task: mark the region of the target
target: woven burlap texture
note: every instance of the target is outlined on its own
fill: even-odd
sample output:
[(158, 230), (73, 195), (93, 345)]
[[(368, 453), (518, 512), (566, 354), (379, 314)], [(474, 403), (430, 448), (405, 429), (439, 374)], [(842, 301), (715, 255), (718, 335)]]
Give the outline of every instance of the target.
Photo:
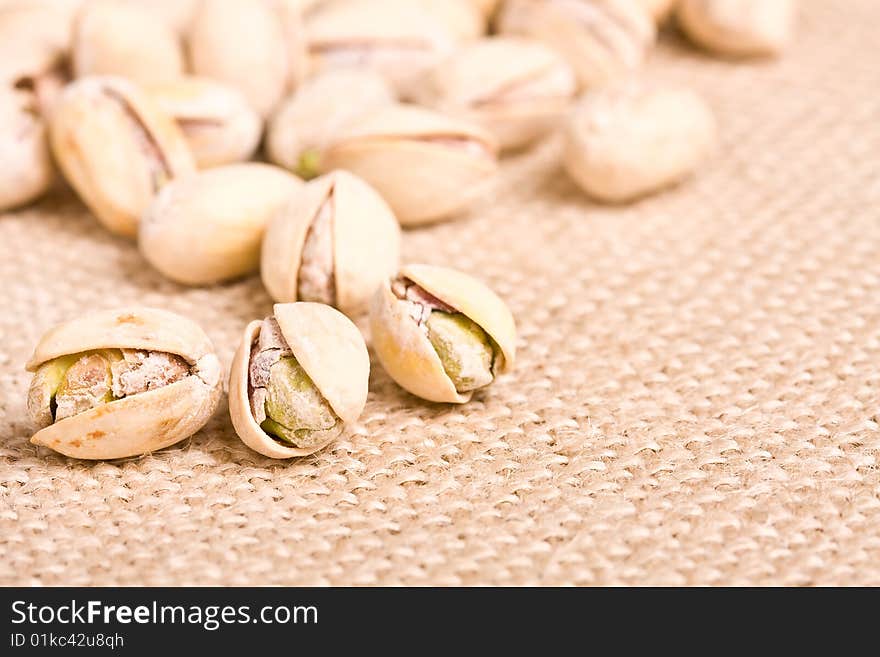
[(272, 306), (257, 277), (213, 289), (190, 289), (171, 284), (149, 268), (131, 243), (109, 236), (73, 197), (61, 195), (0, 218), (0, 583), (25, 585), (348, 584), (880, 584), (880, 435), (877, 422), (880, 364), (880, 69), (876, 47), (880, 2), (803, 2), (796, 44), (777, 62), (738, 62), (713, 60), (667, 34), (648, 65), (647, 76), (692, 85), (706, 96), (720, 118), (721, 142), (717, 154), (693, 180), (674, 190), (622, 208), (593, 205), (560, 171), (558, 137), (504, 163), (499, 183), (461, 220), (405, 233), (404, 258), (454, 266), (486, 279), (509, 303), (519, 324), (518, 367), (466, 406), (431, 405), (402, 392), (374, 361), (368, 405), (354, 433), (312, 457), (276, 462), (248, 450), (232, 432), (225, 403), (203, 431), (177, 446), (140, 459), (94, 463), (71, 460), (28, 444), (25, 362), (39, 336), (53, 324), (95, 308), (142, 304), (178, 311), (202, 323), (227, 365), (246, 321), (268, 314)]

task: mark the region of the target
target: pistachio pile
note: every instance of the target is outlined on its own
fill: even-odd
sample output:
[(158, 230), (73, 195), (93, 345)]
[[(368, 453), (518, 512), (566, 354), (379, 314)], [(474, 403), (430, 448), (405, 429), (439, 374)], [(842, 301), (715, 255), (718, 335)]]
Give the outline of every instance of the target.
[[(275, 305), (274, 314), (248, 324), (230, 372), (229, 385), (231, 422), (244, 442), (264, 455), (281, 458), (308, 454), (326, 445), (358, 419), (366, 400), (369, 363), (365, 342), (351, 320), (369, 309), (373, 351), (389, 375), (407, 391), (434, 402), (464, 403), (514, 365), (515, 323), (505, 304), (481, 282), (453, 269), (400, 263), (401, 229), (459, 217), (492, 185), (502, 155), (526, 149), (557, 130), (562, 139), (561, 169), (594, 201), (626, 203), (679, 183), (699, 169), (716, 147), (716, 123), (709, 105), (694, 91), (646, 80), (640, 72), (664, 24), (674, 19), (685, 36), (707, 52), (729, 57), (774, 56), (791, 42), (795, 0), (0, 0), (0, 211), (30, 203), (64, 180), (107, 230), (137, 242), (143, 260), (171, 280), (192, 287), (218, 284), (258, 272)], [(188, 320), (162, 311), (137, 309), (93, 314), (47, 332), (27, 367), (35, 372), (28, 405), (39, 430), (32, 441), (80, 458), (114, 458), (144, 453), (183, 439), (205, 424), (219, 397), (219, 364), (203, 332)]]

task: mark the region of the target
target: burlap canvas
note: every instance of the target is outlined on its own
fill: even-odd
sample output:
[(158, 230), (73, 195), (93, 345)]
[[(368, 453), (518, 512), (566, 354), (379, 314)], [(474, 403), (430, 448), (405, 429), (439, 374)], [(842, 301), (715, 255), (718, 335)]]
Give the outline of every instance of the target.
[(876, 46), (880, 7), (876, 0), (804, 1), (795, 45), (779, 61), (735, 63), (709, 58), (668, 34), (649, 64), (647, 75), (693, 85), (717, 111), (721, 130), (720, 150), (696, 178), (677, 189), (626, 207), (592, 204), (560, 173), (558, 138), (505, 162), (499, 182), (464, 219), (405, 234), (404, 258), (454, 266), (483, 277), (509, 302), (520, 328), (518, 368), (466, 406), (431, 405), (402, 392), (374, 362), (369, 402), (356, 432), (314, 456), (297, 461), (272, 461), (249, 450), (233, 435), (224, 403), (207, 427), (187, 442), (144, 458), (115, 462), (78, 462), (29, 445), (24, 401), (29, 378), (22, 368), (37, 338), (52, 324), (98, 307), (144, 304), (182, 312), (203, 324), (227, 365), (244, 324), (272, 308), (257, 278), (206, 290), (173, 285), (148, 268), (131, 243), (109, 236), (69, 194), (0, 218), (0, 582), (7, 584), (435, 584), (880, 584), (880, 490), (878, 412), (880, 361), (880, 62)]

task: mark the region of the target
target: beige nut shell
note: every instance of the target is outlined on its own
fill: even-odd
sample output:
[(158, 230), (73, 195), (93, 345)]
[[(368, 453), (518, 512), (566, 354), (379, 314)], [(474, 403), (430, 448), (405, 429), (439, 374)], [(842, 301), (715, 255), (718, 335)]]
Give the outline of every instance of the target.
[(464, 209), (479, 186), (497, 172), (497, 143), (491, 135), (472, 123), (446, 116), (437, 112), (409, 105), (397, 104), (377, 109), (348, 126), (323, 153), (320, 164), (323, 171), (345, 169), (361, 177), (374, 187), (387, 201), (402, 225), (418, 225), (446, 218)]
[(681, 0), (676, 9), (676, 17), (683, 30), (692, 41), (709, 51), (728, 56), (770, 56), (779, 54), (791, 41), (796, 10), (795, 0)]
[(193, 374), (175, 383), (108, 403), (51, 424), (40, 430), (30, 439), (33, 444), (43, 445), (70, 457), (85, 459), (113, 459), (145, 454), (174, 444), (198, 431), (213, 414), (221, 396), (221, 366), (209, 339), (198, 325), (182, 316), (163, 310), (147, 308), (131, 308), (96, 312), (59, 325), (47, 332), (37, 345), (26, 369), (33, 372), (42, 364), (57, 357), (100, 348), (124, 348), (154, 350), (179, 355), (195, 367)]
[(700, 96), (690, 90), (655, 85), (630, 84), (588, 93), (571, 116), (567, 127), (563, 160), (566, 171), (583, 190), (596, 199), (608, 202), (624, 202), (675, 184), (687, 176), (708, 156), (716, 140), (716, 126), (712, 112)]
[[(284, 337), (300, 365), (343, 423), (351, 424), (357, 421), (366, 403), (369, 377), (369, 357), (363, 338), (355, 325), (340, 312), (324, 304), (298, 302), (287, 304), (275, 304), (274, 315)], [(324, 447), (327, 443), (308, 448), (285, 447), (262, 430), (253, 417), (248, 396), (248, 379), (251, 347), (260, 330), (261, 321), (253, 321), (246, 328), (231, 367), (229, 386), (229, 409), (234, 428), (243, 442), (259, 453), (274, 458), (288, 458), (308, 455)]]
[(324, 201), (331, 197), (334, 275), (336, 306), (346, 314), (353, 314), (363, 309), (381, 282), (396, 271), (399, 263), (400, 231), (397, 221), (388, 205), (376, 191), (357, 176), (344, 171), (334, 171), (305, 184), (271, 221), (264, 236), (261, 260), (261, 274), (263, 282), (273, 299), (280, 302), (297, 302), (302, 250), (310, 227)]
[(0, 125), (4, 126), (0, 138), (0, 211), (24, 204), (38, 197), (48, 189), (54, 178), (45, 125), (40, 117), (35, 117), (29, 109), (31, 101), (24, 93), (0, 88)]
[(170, 183), (156, 197), (144, 214), (139, 233), (139, 246), (142, 254), (157, 270), (176, 282), (191, 285), (206, 285), (239, 277), (257, 270), (259, 264), (261, 243), (266, 226), (271, 219), (301, 185), (301, 180), (281, 168), (261, 163), (241, 163), (212, 168)]
[[(373, 349), (388, 374), (405, 389), (422, 398), (437, 402), (463, 403), (470, 400), (473, 392), (459, 393), (454, 387), (428, 337), (408, 313), (407, 304), (392, 293), (389, 280), (374, 295), (370, 313), (370, 321)], [(501, 353), (496, 357), (495, 375), (511, 370), (515, 363), (516, 329), (513, 317), (505, 303), (481, 281), (459, 271), (443, 267), (411, 263), (401, 268), (400, 275), (413, 281), (429, 293), (466, 316), (478, 325), (490, 336)]]
[(109, 76), (85, 77), (69, 85), (61, 95), (50, 116), (50, 142), (53, 154), (65, 177), (100, 221), (113, 232), (128, 237), (135, 237), (140, 216), (156, 192), (155, 161), (145, 150), (143, 133), (137, 123), (148, 133), (151, 146), (161, 152), (172, 178), (195, 171), (194, 160), (183, 135), (172, 119), (163, 113), (145, 93), (127, 79)]

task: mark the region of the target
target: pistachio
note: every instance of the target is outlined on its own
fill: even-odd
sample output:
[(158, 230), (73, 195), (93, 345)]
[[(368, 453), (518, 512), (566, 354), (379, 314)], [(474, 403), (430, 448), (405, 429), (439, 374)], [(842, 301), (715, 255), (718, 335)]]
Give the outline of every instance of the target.
[[(281, 4), (267, 0), (203, 0), (196, 14), (189, 39), (189, 45), (192, 68), (196, 74), (212, 78), (230, 85), (241, 91), (253, 108), (263, 117), (268, 116), (290, 86), (297, 72), (293, 71), (291, 62), (296, 60), (298, 71), (303, 65), (304, 49), (298, 11), (280, 11)], [(229, 35), (238, 35), (233, 40)]]
[(712, 112), (700, 96), (689, 90), (630, 83), (588, 93), (570, 117), (567, 129), (564, 162), (567, 172), (582, 189), (596, 199), (611, 202), (623, 202), (675, 184), (688, 175), (706, 158), (716, 140), (716, 128)]
[(199, 0), (124, 0), (127, 4), (150, 11), (154, 17), (160, 20), (177, 34), (182, 36), (186, 34), (190, 28), (198, 5)]
[(46, 446), (68, 456), (85, 459), (113, 459), (145, 454), (178, 442), (198, 431), (214, 413), (221, 394), (221, 367), (209, 339), (195, 323), (174, 313), (148, 308), (136, 308), (91, 313), (56, 326), (42, 337), (27, 365), (28, 371), (34, 372), (28, 395), (28, 413), (40, 430), (30, 439), (33, 444)]
[(320, 157), (321, 170), (345, 169), (361, 177), (373, 186), (387, 201), (402, 225), (417, 225), (448, 217), (464, 209), (482, 184), (497, 171), (497, 147), (494, 138), (476, 125), (432, 111), (408, 105), (390, 105), (366, 114), (341, 131)]
[(92, 0), (84, 8), (75, 25), (72, 49), (73, 70), (77, 77), (89, 75), (119, 75), (140, 84), (147, 84), (176, 78), (182, 74), (184, 69), (183, 51), (176, 33), (147, 9), (128, 4), (121, 4), (115, 0)]
[(487, 19), (491, 18), (495, 13), (500, 4), (500, 0), (470, 0), (471, 3), (479, 9), (483, 16)]
[(779, 54), (791, 41), (796, 8), (794, 0), (681, 0), (677, 8), (676, 16), (679, 24), (690, 39), (707, 50), (724, 55), (737, 56), (770, 56)]
[(318, 164), (320, 153), (335, 134), (360, 115), (392, 102), (393, 96), (390, 89), (379, 74), (366, 70), (341, 69), (324, 71), (309, 79), (281, 104), (269, 123), (267, 134), (267, 150), (270, 160), (308, 179), (318, 175)]
[(249, 106), (241, 93), (233, 88), (207, 78), (184, 76), (175, 80), (149, 86), (145, 88), (163, 112), (174, 119), (182, 131), (199, 167), (203, 168), (247, 160), (257, 148), (262, 130), (262, 122), (258, 114)]
[(370, 324), (374, 349), (379, 360), (391, 378), (408, 391), (429, 401), (459, 403), (467, 402), (474, 392), (491, 384), (497, 375), (511, 369), (514, 365), (516, 328), (512, 315), (503, 301), (481, 282), (456, 270), (426, 265), (406, 265), (394, 280), (386, 280), (373, 297), (370, 309)]
[(400, 229), (392, 212), (380, 195), (364, 181), (345, 171), (335, 171), (304, 185), (270, 223), (263, 240), (261, 273), (264, 284), (275, 301), (314, 301), (332, 305), (350, 315), (364, 308), (382, 281), (394, 273), (398, 267), (400, 244)]
[(570, 67), (556, 52), (539, 42), (515, 37), (493, 37), (465, 45), (436, 67), (419, 92), (419, 98), (422, 103), (479, 125), (496, 137), (502, 149), (514, 149), (527, 145), (551, 130), (569, 107), (576, 91), (576, 80)]
[(45, 126), (36, 109), (34, 96), (25, 92), (0, 88), (0, 211), (30, 202), (46, 191), (52, 183), (53, 172)]
[(130, 237), (135, 235), (141, 214), (157, 191), (167, 182), (195, 169), (193, 157), (179, 128), (140, 88), (126, 79), (109, 76), (95, 76), (80, 79), (68, 86), (61, 95), (50, 117), (50, 142), (54, 156), (64, 176), (100, 221), (114, 233)]
[(543, 41), (560, 52), (574, 69), (582, 87), (586, 88), (609, 82), (639, 68), (656, 36), (655, 25), (637, 0), (508, 0), (503, 6), (498, 21), (500, 33), (528, 36)]
[(656, 24), (663, 23), (670, 15), (674, 7), (681, 0), (638, 0), (643, 7), (654, 20)]
[(317, 6), (306, 18), (306, 29), (309, 56), (315, 71), (337, 68), (365, 68), (381, 73), (401, 97), (410, 98), (412, 85), (444, 55), (451, 53), (457, 43), (466, 38), (476, 38), (483, 30), (482, 18), (472, 5), (459, 0), (341, 0)]
[(300, 302), (274, 305), (274, 316), (251, 322), (246, 328), (232, 364), (229, 385), (229, 411), (235, 431), (248, 446), (265, 456), (283, 458), (308, 455), (320, 449), (338, 436), (360, 416), (366, 402), (369, 376), (369, 357), (361, 334), (350, 320), (333, 308), (319, 303)]
[(171, 280), (190, 285), (205, 285), (239, 277), (256, 270), (259, 264), (260, 245), (267, 222), (282, 207), (301, 184), (297, 178), (280, 168), (260, 163), (241, 163), (212, 168), (170, 183), (155, 198), (144, 214), (139, 233), (139, 247), (146, 260)]

